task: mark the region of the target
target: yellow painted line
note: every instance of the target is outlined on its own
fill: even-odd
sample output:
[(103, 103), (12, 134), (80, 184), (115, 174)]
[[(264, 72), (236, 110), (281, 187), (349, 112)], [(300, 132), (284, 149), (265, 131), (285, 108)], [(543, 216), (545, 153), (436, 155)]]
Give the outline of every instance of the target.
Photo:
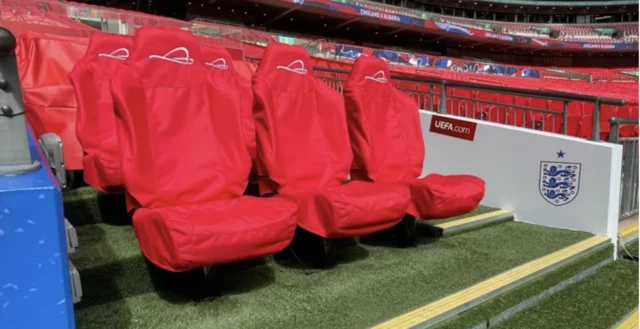
[(461, 312), (473, 306), (472, 303), (479, 300), (483, 297), (493, 296), (498, 293), (506, 291), (504, 288), (526, 278), (534, 275), (563, 262), (571, 258), (600, 244), (608, 242), (610, 238), (599, 236), (595, 236), (558, 251), (512, 269), (468, 288), (393, 319), (374, 327), (373, 329), (405, 329), (424, 322), (432, 321), (449, 313), (450, 316)]
[(452, 221), (436, 225), (435, 226), (443, 229), (447, 229), (458, 226), (465, 225), (476, 222), (492, 218), (493, 217), (499, 216), (511, 213), (511, 211), (505, 210), (498, 210), (494, 211), (457, 220)]
[(619, 325), (615, 328), (618, 329), (638, 329), (639, 321), (639, 313), (637, 309)]
[(621, 228), (619, 233), (623, 240), (633, 237), (638, 235), (639, 225), (637, 221), (625, 226)]

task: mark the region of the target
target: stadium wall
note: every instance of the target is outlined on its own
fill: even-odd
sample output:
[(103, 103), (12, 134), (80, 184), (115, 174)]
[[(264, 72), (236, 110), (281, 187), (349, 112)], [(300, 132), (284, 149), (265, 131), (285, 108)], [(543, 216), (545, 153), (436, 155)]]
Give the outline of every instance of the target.
[[(621, 178), (622, 149), (620, 145), (597, 142), (522, 128), (437, 114), (421, 110), (420, 115), (426, 154), (422, 175), (430, 173), (453, 174), (474, 174), (486, 180), (486, 196), (481, 204), (504, 209), (513, 210), (517, 221), (558, 228), (577, 230), (610, 237), (614, 243), (617, 236)], [(544, 173), (545, 165), (548, 170), (552, 166), (570, 166), (575, 176), (575, 182), (570, 178), (566, 186), (573, 187), (574, 194), (568, 193), (566, 199), (561, 198), (553, 199), (543, 192), (543, 182), (552, 183)], [(558, 175), (556, 181), (560, 181), (563, 175)]]

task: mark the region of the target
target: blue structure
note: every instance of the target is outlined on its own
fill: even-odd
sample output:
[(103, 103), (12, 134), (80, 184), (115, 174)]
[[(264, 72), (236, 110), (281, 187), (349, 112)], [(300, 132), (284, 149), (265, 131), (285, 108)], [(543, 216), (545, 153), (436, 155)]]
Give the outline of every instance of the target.
[[(13, 329), (71, 329), (75, 328), (65, 231), (61, 191), (56, 180), (45, 164), (36, 171), (22, 175), (8, 176), (0, 176), (0, 264), (0, 328)], [(41, 163), (47, 163), (32, 133), (29, 133), (29, 147), (33, 158)]]
[(75, 329), (74, 315), (61, 192), (58, 182), (49, 169), (48, 162), (32, 132), (26, 127), (15, 58), (15, 37), (8, 31), (0, 27), (0, 306), (0, 329)]

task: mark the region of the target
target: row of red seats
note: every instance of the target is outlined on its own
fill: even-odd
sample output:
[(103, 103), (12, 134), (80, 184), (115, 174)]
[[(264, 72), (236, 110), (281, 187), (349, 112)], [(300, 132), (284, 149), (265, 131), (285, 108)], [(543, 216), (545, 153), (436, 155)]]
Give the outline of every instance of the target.
[[(384, 62), (360, 62), (349, 80), (353, 86), (346, 110), (344, 97), (327, 87), (310, 72), (311, 62), (304, 48), (274, 43), (267, 48), (260, 66), (254, 74), (252, 88), (234, 71), (229, 54), (222, 48), (200, 46), (194, 34), (176, 29), (144, 27), (138, 30), (134, 40), (123, 36), (100, 34), (92, 36), (87, 53), (70, 74), (78, 103), (77, 136), (84, 150), (84, 166), (86, 182), (104, 192), (125, 191), (135, 230), (143, 254), (155, 265), (170, 271), (182, 271), (276, 253), (291, 243), (297, 228), (326, 239), (365, 235), (398, 225), (408, 213), (411, 218), (433, 219), (458, 215), (474, 210), (484, 195), (484, 182), (476, 177), (430, 175), (420, 180), (424, 153), (417, 106), (384, 80), (372, 81), (367, 70), (389, 73)], [(410, 131), (386, 119), (396, 117), (392, 107), (381, 107), (370, 101), (384, 95), (384, 102), (406, 113), (405, 121), (413, 129), (410, 135), (399, 138), (398, 131)], [(263, 198), (244, 196), (243, 192), (248, 182), (253, 159), (256, 169)], [(353, 163), (359, 164), (352, 173)]]
[[(459, 88), (447, 88), (447, 95), (446, 112), (450, 114), (517, 126), (543, 130), (562, 134), (564, 101), (511, 95)], [(568, 128), (567, 135), (591, 139), (592, 135), (592, 120), (595, 104), (587, 102), (572, 101), (567, 103), (568, 119)], [(638, 118), (638, 105), (629, 104), (622, 106), (614, 106), (602, 104), (600, 109), (599, 126), (601, 140), (608, 140), (610, 129), (609, 121), (610, 117)], [(397, 82), (396, 85), (415, 99), (421, 109), (438, 109), (440, 101), (440, 86), (433, 87), (433, 96), (428, 96), (428, 87), (420, 84), (402, 82)], [(620, 131), (622, 137), (637, 137), (635, 125), (622, 125)], [(430, 101), (434, 101), (431, 107)], [(557, 114), (547, 112), (556, 112)]]

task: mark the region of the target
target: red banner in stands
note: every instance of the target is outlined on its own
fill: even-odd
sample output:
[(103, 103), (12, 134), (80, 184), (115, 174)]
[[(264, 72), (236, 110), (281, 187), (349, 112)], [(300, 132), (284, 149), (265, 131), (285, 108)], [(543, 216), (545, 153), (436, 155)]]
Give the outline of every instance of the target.
[(430, 127), (430, 132), (436, 133), (456, 138), (472, 141), (474, 140), (477, 124), (473, 122), (456, 119), (448, 117), (434, 115)]

